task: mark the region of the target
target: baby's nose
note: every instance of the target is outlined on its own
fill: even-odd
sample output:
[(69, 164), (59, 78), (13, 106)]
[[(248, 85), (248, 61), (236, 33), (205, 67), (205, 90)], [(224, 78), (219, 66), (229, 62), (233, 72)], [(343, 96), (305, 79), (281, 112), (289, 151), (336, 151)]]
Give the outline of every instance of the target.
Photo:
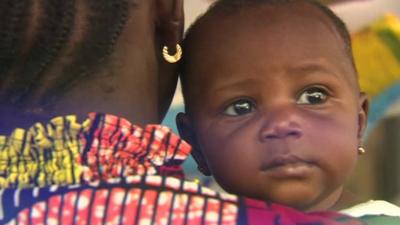
[(283, 123), (268, 129), (267, 129), (263, 132), (262, 137), (264, 139), (279, 139), (288, 138), (290, 137), (297, 138), (301, 137), (302, 133), (300, 129), (289, 124), (285, 124)]
[(270, 115), (265, 118), (265, 122), (260, 132), (262, 140), (276, 139), (293, 138), (297, 139), (301, 137), (303, 133), (300, 125), (298, 116), (289, 112), (276, 112), (275, 115)]

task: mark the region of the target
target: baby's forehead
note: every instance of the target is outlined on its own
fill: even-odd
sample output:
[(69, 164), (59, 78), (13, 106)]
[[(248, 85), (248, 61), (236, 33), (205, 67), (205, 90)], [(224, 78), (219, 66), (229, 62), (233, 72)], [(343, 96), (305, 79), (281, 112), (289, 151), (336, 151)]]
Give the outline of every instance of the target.
[(242, 57), (244, 62), (247, 57), (274, 57), (278, 52), (279, 48), (284, 49), (283, 53), (289, 57), (291, 53), (295, 53), (299, 45), (309, 49), (308, 54), (319, 54), (321, 53), (313, 50), (320, 46), (313, 46), (313, 42), (323, 40), (327, 43), (334, 45), (339, 49), (345, 49), (345, 43), (338, 33), (329, 19), (323, 17), (322, 13), (310, 6), (300, 6), (298, 12), (291, 8), (282, 6), (276, 9), (272, 6), (268, 5), (264, 7), (246, 7), (234, 12), (218, 12), (209, 14), (200, 20), (194, 29), (189, 31), (189, 35), (185, 39), (186, 58), (185, 59), (185, 72), (189, 72), (192, 68), (197, 70), (205, 68), (203, 65), (210, 65), (219, 66), (216, 64), (228, 65), (235, 62), (235, 58)]
[[(215, 7), (210, 10), (196, 22), (194, 26), (188, 31), (184, 41), (186, 56), (198, 55), (203, 53), (208, 54), (209, 52), (201, 51), (206, 48), (209, 51), (216, 52), (215, 48), (231, 43), (228, 42), (238, 36), (244, 36), (256, 38), (266, 38), (276, 37), (274, 41), (279, 41), (297, 30), (297, 35), (309, 35), (310, 41), (312, 41), (313, 35), (319, 38), (324, 38), (319, 33), (321, 29), (326, 29), (330, 31), (331, 36), (325, 36), (331, 38), (333, 37), (337, 39), (334, 44), (343, 49), (351, 56), (347, 30), (338, 18), (334, 19), (332, 13), (328, 13), (319, 7), (309, 3), (308, 1), (289, 1), (285, 4), (281, 0), (279, 4), (269, 3), (243, 4), (243, 7)], [(195, 57), (186, 57), (188, 61), (197, 59)], [(267, 32), (268, 35), (260, 36), (260, 32)], [(242, 46), (248, 43), (241, 43)]]
[(230, 10), (222, 8), (212, 9), (197, 21), (194, 26), (189, 29), (185, 42), (199, 41), (204, 40), (210, 35), (220, 35), (229, 36), (230, 33), (245, 32), (253, 28), (257, 28), (259, 31), (275, 25), (281, 26), (286, 24), (287, 25), (303, 22), (304, 23), (311, 23), (317, 21), (324, 24), (327, 28), (332, 30), (335, 35), (339, 35), (336, 29), (335, 24), (330, 17), (320, 9), (315, 6), (301, 2), (288, 4), (267, 4), (247, 5), (243, 7), (235, 8)]

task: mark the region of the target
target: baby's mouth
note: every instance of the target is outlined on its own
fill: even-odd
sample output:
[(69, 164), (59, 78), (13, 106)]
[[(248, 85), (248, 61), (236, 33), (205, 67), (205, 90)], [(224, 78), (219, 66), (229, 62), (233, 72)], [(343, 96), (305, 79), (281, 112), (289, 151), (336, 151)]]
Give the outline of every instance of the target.
[(294, 177), (299, 178), (307, 176), (315, 166), (311, 161), (308, 161), (294, 155), (284, 155), (273, 158), (273, 160), (266, 164), (262, 167), (262, 171), (266, 172), (274, 177), (279, 178), (289, 178)]

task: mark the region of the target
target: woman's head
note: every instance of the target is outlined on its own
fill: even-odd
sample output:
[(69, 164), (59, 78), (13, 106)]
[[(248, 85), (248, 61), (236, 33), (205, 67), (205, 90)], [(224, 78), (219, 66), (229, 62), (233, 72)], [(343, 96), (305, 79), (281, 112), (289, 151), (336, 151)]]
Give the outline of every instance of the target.
[(162, 46), (174, 46), (180, 41), (183, 27), (183, 0), (74, 0), (60, 1), (50, 0), (36, 1), (2, 1), (0, 8), (0, 49), (0, 105), (9, 108), (18, 107), (18, 110), (50, 116), (69, 113), (84, 115), (90, 111), (99, 111), (121, 115), (139, 123), (158, 122), (163, 116), (173, 95), (177, 75), (175, 66), (162, 61)]
[(251, 1), (253, 4), (224, 8), (220, 5), (193, 27), (185, 40), (186, 58), (184, 62), (183, 85), (187, 113), (179, 115), (177, 119), (182, 136), (195, 146), (193, 155), (203, 170), (211, 173), (223, 188), (228, 191), (251, 197), (279, 202), (304, 210), (326, 209), (333, 207), (341, 195), (344, 182), (353, 169), (357, 160), (357, 151), (366, 122), (367, 110), (367, 101), (364, 94), (360, 93), (355, 69), (346, 42), (338, 27), (324, 11), (307, 1)]

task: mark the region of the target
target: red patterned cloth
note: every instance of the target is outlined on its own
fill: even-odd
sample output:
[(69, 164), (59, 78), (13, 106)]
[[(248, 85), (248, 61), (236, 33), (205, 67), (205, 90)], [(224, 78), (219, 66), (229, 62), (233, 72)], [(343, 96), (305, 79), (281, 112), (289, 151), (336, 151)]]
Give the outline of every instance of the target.
[(132, 124), (125, 119), (110, 115), (89, 114), (91, 124), (88, 130), (89, 134), (83, 133), (81, 138), (86, 145), (83, 154), (84, 158), (83, 163), (87, 167), (82, 178), (86, 181), (90, 181), (100, 179), (104, 179), (134, 175), (153, 175), (162, 173), (166, 175), (170, 173), (174, 173), (183, 178), (182, 168), (180, 166), (190, 153), (191, 149), (190, 145), (183, 141), (168, 128), (160, 125), (148, 125), (144, 128)]

